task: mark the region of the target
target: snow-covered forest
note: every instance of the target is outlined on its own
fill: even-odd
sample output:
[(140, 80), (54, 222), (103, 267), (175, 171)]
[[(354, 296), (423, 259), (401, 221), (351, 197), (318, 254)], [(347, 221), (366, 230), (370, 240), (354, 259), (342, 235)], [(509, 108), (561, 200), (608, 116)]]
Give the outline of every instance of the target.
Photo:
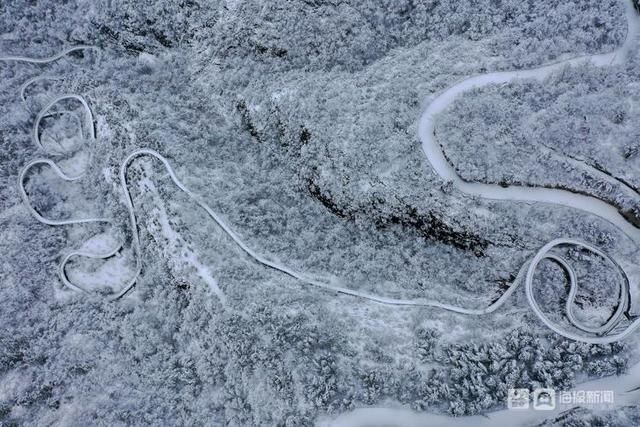
[[(608, 203), (633, 227), (640, 225), (640, 152), (638, 123), (640, 40), (628, 40), (630, 16), (624, 0), (502, 1), (321, 0), (47, 1), (0, 0), (0, 57), (47, 58), (74, 46), (89, 46), (43, 64), (0, 59), (0, 425), (150, 425), (309, 426), (360, 407), (394, 407), (455, 418), (504, 410), (509, 387), (570, 389), (584, 381), (624, 374), (640, 360), (640, 330), (612, 343), (588, 344), (557, 334), (538, 319), (522, 285), (496, 311), (477, 317), (432, 307), (380, 304), (357, 295), (407, 301), (431, 301), (478, 310), (498, 301), (541, 246), (561, 236), (584, 240), (617, 260), (622, 273), (595, 252), (568, 248), (558, 252), (571, 264), (580, 283), (572, 313), (584, 324), (599, 325), (613, 315), (627, 272), (631, 291), (630, 315), (640, 315), (638, 242), (605, 218), (570, 206), (494, 200), (466, 194), (435, 171), (424, 151), (418, 129), (422, 113), (440, 93), (472, 75), (534, 68), (584, 55), (608, 54), (627, 44), (628, 56), (608, 65), (581, 64), (562, 68), (543, 79), (523, 79), (466, 90), (435, 118), (435, 136), (449, 162), (464, 181), (569, 190)], [(564, 311), (571, 282), (560, 264), (544, 260), (531, 283), (547, 317), (569, 329)], [(539, 417), (540, 426), (640, 425), (640, 408), (633, 405), (602, 412), (576, 407), (562, 419)], [(125, 172), (137, 230), (132, 227), (120, 167), (129, 154), (140, 148), (154, 150), (166, 158), (179, 179), (198, 199), (178, 187), (163, 163), (149, 156), (133, 159)], [(250, 250), (311, 279), (305, 281), (258, 261), (197, 203), (207, 204)], [(60, 222), (90, 217), (108, 220), (57, 226), (39, 222), (29, 209)], [(40, 158), (52, 158), (68, 175), (85, 174), (77, 180), (65, 180), (46, 162), (23, 168)], [(74, 251), (108, 251), (116, 245), (118, 252), (102, 259), (74, 255)], [(133, 287), (120, 299), (112, 299), (130, 280)], [(79, 292), (64, 282), (81, 284), (89, 292)]]

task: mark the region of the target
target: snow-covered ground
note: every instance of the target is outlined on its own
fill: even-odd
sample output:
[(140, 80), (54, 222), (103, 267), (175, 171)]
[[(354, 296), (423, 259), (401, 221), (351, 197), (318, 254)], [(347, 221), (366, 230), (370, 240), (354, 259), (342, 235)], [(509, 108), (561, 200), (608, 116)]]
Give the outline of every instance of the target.
[(543, 79), (567, 66), (577, 66), (588, 61), (598, 66), (608, 66), (625, 60), (630, 50), (637, 48), (640, 31), (640, 18), (630, 2), (624, 2), (628, 23), (628, 31), (624, 43), (612, 53), (589, 56), (583, 56), (532, 69), (507, 72), (494, 72), (468, 78), (450, 87), (431, 101), (420, 119), (419, 133), (423, 149), (431, 165), (444, 181), (450, 182), (464, 193), (490, 199), (530, 202), (538, 202), (563, 205), (597, 215), (604, 218), (617, 226), (636, 242), (640, 241), (640, 230), (628, 221), (612, 206), (594, 197), (585, 196), (568, 191), (544, 188), (513, 186), (504, 186), (480, 183), (466, 182), (458, 175), (454, 167), (445, 157), (443, 145), (447, 141), (438, 141), (435, 132), (435, 123), (438, 114), (442, 112), (459, 96), (467, 91), (487, 85), (495, 85), (508, 83), (518, 79)]
[[(316, 427), (381, 427), (385, 426), (412, 427), (428, 426), (433, 427), (480, 427), (503, 426), (521, 427), (535, 425), (547, 419), (553, 419), (579, 406), (568, 404), (561, 404), (559, 392), (557, 390), (555, 408), (548, 410), (535, 409), (531, 406), (527, 409), (509, 409), (488, 413), (481, 416), (474, 416), (454, 418), (431, 414), (417, 413), (406, 409), (378, 408), (362, 408), (342, 415), (334, 419), (319, 419), (316, 423)], [(592, 408), (597, 412), (612, 411), (619, 408), (636, 404), (640, 399), (640, 363), (628, 370), (626, 375), (587, 382), (577, 385), (574, 390), (568, 391), (579, 392), (613, 392), (613, 396), (610, 403), (602, 403), (583, 405)]]
[[(579, 421), (598, 416), (615, 426), (633, 418), (638, 395), (624, 389), (637, 387), (639, 338), (625, 318), (627, 275), (632, 299), (638, 297), (638, 230), (621, 204), (601, 196), (623, 189), (626, 210), (637, 193), (627, 175), (638, 171), (633, 143), (624, 147), (624, 178), (574, 155), (566, 163), (597, 178), (574, 191), (544, 162), (530, 163), (553, 184), (549, 188), (468, 182), (447, 156), (448, 141), (433, 133), (447, 109), (485, 89), (534, 79), (540, 86), (566, 81), (551, 78), (568, 66), (620, 70), (619, 80), (629, 79), (637, 63), (638, 17), (630, 2), (615, 0), (573, 2), (332, 2), (239, 0), (234, 2), (74, 1), (54, 6), (14, 0), (0, 8), (0, 118), (0, 250), (3, 254), (0, 295), (0, 424), (119, 425), (139, 424), (337, 426), (390, 425), (508, 425), (544, 422), (563, 425), (556, 413), (503, 411), (507, 388), (548, 386), (561, 390), (601, 387), (615, 390), (616, 409), (600, 414), (570, 414)], [(610, 336), (600, 339), (566, 334), (566, 328), (591, 329), (621, 319)], [(542, 143), (538, 157), (561, 162), (564, 152)], [(616, 105), (595, 113), (620, 122), (628, 119)], [(573, 73), (567, 84), (587, 85), (588, 74)], [(562, 242), (562, 250), (547, 254), (545, 242)], [(507, 170), (488, 152), (486, 167)], [(456, 128), (450, 116), (442, 123)]]

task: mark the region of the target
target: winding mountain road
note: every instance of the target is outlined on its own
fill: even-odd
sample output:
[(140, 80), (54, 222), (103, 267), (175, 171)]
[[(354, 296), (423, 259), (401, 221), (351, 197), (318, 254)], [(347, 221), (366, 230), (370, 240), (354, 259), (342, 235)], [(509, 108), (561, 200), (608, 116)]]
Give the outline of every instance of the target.
[[(525, 279), (525, 286), (528, 302), (540, 320), (557, 333), (571, 339), (592, 343), (608, 343), (622, 339), (640, 327), (640, 318), (633, 320), (625, 329), (613, 334), (609, 334), (628, 314), (630, 299), (628, 275), (614, 260), (590, 244), (571, 238), (559, 238), (541, 248), (530, 262)], [(640, 17), (629, 0), (623, 0), (628, 24), (628, 30), (623, 44), (613, 52), (605, 54), (581, 56), (531, 69), (506, 72), (494, 72), (466, 78), (447, 89), (430, 102), (419, 120), (419, 137), (422, 143), (422, 148), (434, 171), (446, 182), (451, 182), (455, 188), (466, 194), (492, 200), (544, 203), (578, 209), (599, 216), (617, 227), (636, 244), (640, 244), (640, 230), (624, 218), (616, 208), (595, 197), (575, 193), (566, 190), (515, 185), (504, 187), (500, 185), (464, 181), (456, 172), (454, 166), (447, 161), (443, 148), (435, 135), (435, 124), (438, 114), (446, 110), (458, 96), (469, 90), (493, 84), (504, 84), (520, 79), (543, 79), (567, 66), (573, 66), (588, 63), (601, 67), (624, 62), (632, 49), (637, 49), (640, 32)], [(577, 321), (573, 312), (573, 308), (578, 286), (576, 274), (565, 260), (549, 252), (559, 245), (572, 245), (581, 247), (604, 258), (609, 264), (623, 273), (625, 279), (621, 285), (617, 307), (612, 317), (599, 327), (590, 327)], [(551, 259), (560, 265), (569, 275), (570, 292), (566, 305), (567, 318), (574, 327), (593, 336), (587, 336), (564, 329), (548, 318), (541, 309), (534, 296), (533, 282), (536, 266), (544, 259)], [(519, 284), (519, 274), (509, 290)]]
[[(128, 189), (127, 170), (136, 158), (146, 156), (161, 162), (176, 186), (205, 211), (246, 254), (258, 263), (286, 274), (308, 285), (386, 305), (438, 308), (466, 315), (482, 315), (490, 313), (501, 307), (517, 288), (520, 283), (524, 283), (528, 302), (541, 321), (558, 334), (574, 340), (600, 344), (613, 342), (625, 338), (640, 326), (640, 319), (633, 320), (622, 330), (619, 326), (628, 314), (630, 300), (628, 275), (613, 259), (592, 245), (572, 238), (556, 239), (542, 247), (532, 259), (521, 267), (512, 285), (491, 305), (481, 308), (467, 308), (424, 299), (395, 299), (337, 286), (326, 281), (318, 280), (265, 257), (248, 246), (203, 199), (185, 186), (176, 175), (167, 159), (151, 149), (138, 149), (127, 156), (120, 166), (120, 183), (129, 215), (135, 264), (134, 274), (111, 298), (118, 299), (127, 293), (135, 284), (143, 269), (142, 253), (133, 201)], [(433, 168), (443, 180), (452, 182), (455, 187), (464, 193), (488, 199), (518, 202), (529, 202), (553, 204), (576, 208), (599, 216), (612, 223), (636, 243), (640, 243), (640, 230), (625, 220), (615, 208), (594, 197), (576, 194), (565, 190), (518, 186), (502, 187), (498, 185), (467, 182), (461, 179), (446, 159), (442, 148), (434, 134), (436, 115), (447, 108), (457, 96), (468, 90), (490, 84), (507, 83), (520, 78), (543, 78), (568, 65), (576, 65), (588, 61), (598, 66), (605, 66), (624, 61), (630, 49), (635, 47), (640, 29), (640, 20), (629, 1), (625, 1), (629, 30), (623, 45), (613, 53), (578, 57), (529, 70), (490, 73), (465, 79), (446, 90), (434, 99), (424, 111), (419, 124), (419, 134), (424, 152)], [(566, 260), (550, 251), (561, 245), (574, 245), (598, 255), (625, 277), (618, 296), (618, 304), (612, 316), (602, 325), (595, 327), (583, 324), (574, 315), (573, 308), (578, 285), (576, 274)], [(572, 327), (584, 333), (579, 333), (565, 328), (548, 318), (540, 308), (533, 291), (533, 280), (537, 266), (544, 258), (559, 264), (569, 275), (570, 292), (566, 307), (567, 318)], [(45, 218), (31, 204), (24, 184), (30, 171), (37, 166), (47, 165), (64, 181), (75, 181), (85, 176), (86, 168), (78, 175), (68, 175), (53, 159), (39, 158), (28, 163), (19, 174), (18, 182), (19, 192), (30, 213), (40, 222), (50, 225), (67, 225), (98, 222), (112, 224), (114, 220), (107, 218), (91, 218), (55, 219)], [(79, 102), (84, 109), (86, 125), (78, 124), (89, 142), (89, 159), (96, 139), (93, 114), (86, 101), (81, 95), (67, 94), (55, 98), (38, 113), (32, 131), (32, 140), (38, 149), (54, 157), (65, 154), (46, 148), (39, 139), (41, 121), (57, 103), (67, 100)], [(64, 267), (75, 257), (106, 259), (123, 250), (124, 242), (115, 247), (103, 253), (96, 253), (86, 250), (75, 250), (64, 256), (58, 268), (58, 274), (65, 285), (76, 290), (89, 292), (83, 285), (70, 282)], [(77, 46), (47, 58), (37, 59), (20, 56), (0, 56), (0, 61), (17, 61), (44, 64), (60, 59), (69, 53), (84, 49), (97, 49), (92, 46)], [(25, 102), (24, 91), (27, 86), (39, 78), (28, 79), (21, 87), (20, 96)], [(223, 300), (224, 296), (221, 292), (217, 295)]]
[(466, 78), (447, 89), (430, 102), (419, 120), (419, 137), (422, 143), (422, 148), (432, 167), (443, 181), (450, 182), (461, 192), (486, 199), (525, 202), (538, 202), (564, 206), (578, 209), (600, 216), (615, 225), (635, 242), (640, 242), (640, 230), (627, 221), (616, 208), (597, 198), (559, 189), (513, 185), (506, 187), (500, 185), (464, 181), (458, 174), (453, 166), (446, 159), (443, 148), (436, 138), (435, 131), (436, 116), (448, 108), (458, 96), (467, 91), (489, 85), (509, 83), (519, 79), (543, 79), (567, 66), (574, 66), (587, 63), (602, 67), (624, 62), (630, 50), (637, 48), (638, 38), (640, 34), (640, 17), (635, 11), (630, 1), (622, 0), (625, 6), (628, 23), (628, 31), (623, 44), (612, 53), (578, 57), (553, 63), (537, 68), (506, 72), (494, 72)]

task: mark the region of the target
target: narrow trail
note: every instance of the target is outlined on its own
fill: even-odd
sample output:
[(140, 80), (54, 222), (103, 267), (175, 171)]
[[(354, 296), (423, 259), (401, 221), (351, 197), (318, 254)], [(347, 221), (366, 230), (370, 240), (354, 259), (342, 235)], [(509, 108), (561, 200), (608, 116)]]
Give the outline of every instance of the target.
[[(120, 183), (129, 217), (131, 232), (131, 246), (135, 259), (135, 272), (111, 298), (120, 299), (134, 286), (143, 270), (142, 253), (136, 216), (127, 178), (127, 171), (134, 160), (141, 157), (149, 157), (161, 162), (175, 185), (203, 210), (244, 252), (257, 263), (283, 273), (308, 285), (386, 305), (418, 307), (432, 307), (468, 315), (482, 315), (491, 313), (500, 308), (523, 282), (531, 308), (542, 322), (555, 332), (569, 339), (596, 344), (610, 343), (624, 338), (640, 327), (640, 319), (631, 320), (628, 315), (630, 301), (628, 276), (618, 263), (594, 246), (573, 238), (558, 238), (543, 246), (531, 260), (522, 266), (510, 287), (491, 305), (481, 308), (466, 308), (424, 299), (394, 299), (342, 287), (314, 278), (271, 260), (250, 248), (200, 196), (190, 190), (179, 180), (167, 159), (151, 149), (138, 149), (129, 154), (120, 165)], [(636, 243), (640, 243), (640, 231), (624, 219), (615, 208), (596, 198), (577, 194), (564, 190), (514, 186), (505, 188), (498, 185), (465, 182), (457, 175), (453, 167), (447, 162), (443, 151), (434, 134), (435, 116), (445, 110), (457, 96), (468, 90), (489, 84), (506, 83), (522, 78), (543, 78), (567, 65), (575, 65), (588, 61), (598, 66), (604, 66), (624, 61), (640, 33), (640, 21), (629, 1), (625, 1), (629, 30), (624, 44), (613, 53), (578, 57), (529, 70), (491, 73), (465, 79), (446, 90), (432, 101), (420, 119), (419, 134), (424, 152), (434, 169), (443, 180), (449, 181), (462, 192), (488, 199), (555, 204), (579, 209), (599, 216), (615, 225)], [(602, 325), (595, 327), (579, 322), (573, 311), (578, 285), (576, 274), (567, 261), (551, 252), (555, 247), (567, 245), (578, 246), (601, 257), (624, 276), (618, 296), (618, 304), (612, 316)], [(54, 219), (45, 218), (31, 204), (24, 184), (31, 170), (37, 166), (49, 166), (60, 179), (71, 182), (82, 178), (91, 160), (96, 137), (93, 114), (86, 100), (80, 95), (66, 94), (54, 98), (37, 114), (32, 131), (32, 140), (39, 150), (51, 156), (60, 156), (66, 154), (47, 148), (40, 139), (41, 122), (59, 102), (70, 100), (81, 103), (85, 116), (85, 126), (79, 121), (80, 130), (89, 142), (89, 160), (81, 173), (73, 175), (66, 173), (55, 161), (48, 158), (38, 158), (26, 164), (18, 176), (19, 192), (30, 213), (40, 222), (50, 225), (65, 225), (95, 223), (115, 224), (112, 219), (95, 217), (88, 218)], [(550, 319), (544, 314), (534, 296), (533, 281), (537, 265), (545, 258), (555, 262), (568, 273), (570, 284), (570, 292), (566, 307), (566, 316), (573, 328), (584, 332), (579, 333), (565, 328)], [(66, 265), (76, 257), (107, 259), (119, 253), (125, 246), (123, 241), (103, 254), (80, 249), (72, 251), (64, 256), (58, 268), (58, 274), (63, 284), (75, 290), (89, 292), (83, 285), (71, 282), (66, 273)], [(47, 58), (37, 59), (20, 56), (0, 56), (0, 61), (12, 61), (45, 64), (59, 59), (72, 52), (85, 49), (97, 49), (92, 46), (76, 46)], [(24, 93), (27, 86), (44, 77), (36, 77), (25, 81), (20, 90), (20, 97), (25, 101)], [(217, 295), (223, 303), (225, 298), (221, 291)], [(624, 327), (625, 319), (630, 323)]]

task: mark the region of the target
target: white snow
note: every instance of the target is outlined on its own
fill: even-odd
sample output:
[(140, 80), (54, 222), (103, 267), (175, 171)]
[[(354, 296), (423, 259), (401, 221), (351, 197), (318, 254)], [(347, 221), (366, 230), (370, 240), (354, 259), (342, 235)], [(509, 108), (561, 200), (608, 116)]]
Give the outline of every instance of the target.
[[(325, 417), (317, 420), (316, 427), (427, 427), (465, 427), (524, 426), (557, 416), (573, 407), (557, 404), (555, 410), (513, 409), (507, 409), (494, 412), (484, 415), (460, 417), (453, 417), (423, 413), (417, 413), (407, 409), (399, 408), (361, 408), (342, 415), (332, 420)], [(619, 408), (627, 405), (636, 404), (640, 401), (640, 390), (631, 391), (640, 385), (640, 363), (634, 366), (627, 374), (588, 382), (578, 385), (573, 391), (614, 391), (614, 397), (612, 407), (594, 405), (593, 411)]]
[(151, 211), (150, 215), (156, 219), (159, 225), (159, 230), (162, 235), (167, 241), (167, 259), (171, 260), (171, 263), (174, 269), (179, 270), (182, 268), (175, 257), (171, 254), (181, 253), (183, 259), (197, 274), (220, 300), (223, 305), (226, 303), (226, 298), (212, 274), (210, 268), (203, 264), (194, 250), (188, 247), (188, 245), (181, 236), (170, 224), (169, 217), (157, 190), (154, 183), (147, 177), (140, 180), (140, 186), (144, 187), (153, 195), (155, 203), (155, 208)]
[[(88, 260), (80, 261), (81, 266), (75, 267), (70, 263), (66, 269), (67, 276), (72, 283), (80, 283), (87, 289), (94, 289), (106, 286), (112, 289), (118, 289), (125, 283), (135, 274), (129, 262), (129, 257), (116, 255), (105, 260), (99, 260), (99, 266), (93, 269), (87, 269)], [(80, 260), (81, 258), (75, 258)]]
[(505, 188), (495, 184), (467, 182), (460, 178), (453, 167), (446, 159), (442, 148), (435, 136), (435, 117), (442, 112), (461, 94), (474, 88), (492, 84), (505, 84), (518, 79), (544, 79), (552, 73), (570, 65), (576, 66), (589, 62), (599, 66), (603, 66), (624, 61), (629, 50), (635, 47), (640, 29), (640, 21), (630, 2), (625, 2), (628, 20), (628, 33), (624, 44), (614, 52), (607, 54), (580, 57), (558, 62), (538, 68), (518, 71), (490, 73), (467, 78), (447, 89), (433, 100), (424, 111), (419, 123), (419, 135), (424, 152), (436, 173), (446, 182), (450, 182), (462, 192), (487, 199), (546, 203), (560, 205), (578, 209), (600, 216), (618, 227), (635, 242), (640, 242), (640, 230), (627, 222), (617, 209), (594, 197), (582, 195), (563, 190), (534, 187), (512, 186)]

